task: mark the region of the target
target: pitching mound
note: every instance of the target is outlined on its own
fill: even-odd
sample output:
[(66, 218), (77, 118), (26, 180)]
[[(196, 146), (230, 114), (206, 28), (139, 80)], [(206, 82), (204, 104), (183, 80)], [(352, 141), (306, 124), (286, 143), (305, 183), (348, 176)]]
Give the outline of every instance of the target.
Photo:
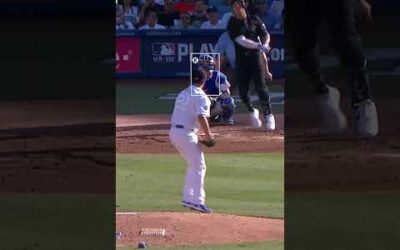
[[(116, 218), (117, 232), (123, 233), (117, 240), (117, 246), (137, 246), (138, 243), (144, 241), (150, 246), (171, 246), (215, 244), (222, 244), (248, 242), (254, 242), (283, 239), (284, 237), (284, 221), (280, 219), (272, 219), (219, 214), (204, 214), (192, 212), (183, 213), (169, 212), (148, 212), (144, 213), (117, 213)], [(152, 228), (165, 229), (165, 236), (140, 236), (142, 228)]]

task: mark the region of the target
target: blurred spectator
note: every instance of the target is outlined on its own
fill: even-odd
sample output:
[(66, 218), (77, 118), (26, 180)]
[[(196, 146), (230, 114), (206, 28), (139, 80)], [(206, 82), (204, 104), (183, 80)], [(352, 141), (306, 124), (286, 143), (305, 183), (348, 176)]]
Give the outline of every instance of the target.
[(164, 11), (158, 14), (158, 23), (161, 25), (168, 27), (170, 27), (174, 26), (177, 21), (178, 23), (179, 17), (179, 13), (175, 11), (175, 4), (174, 0), (165, 0), (165, 2)]
[(207, 9), (207, 15), (208, 21), (202, 23), (200, 27), (202, 29), (224, 29), (227, 27), (221, 21), (219, 18), (219, 16), (218, 9), (215, 7), (211, 7)]
[(126, 21), (125, 20), (123, 7), (120, 5), (116, 5), (116, 30), (131, 30), (135, 29), (135, 28), (132, 22)]
[(181, 1), (177, 3), (175, 7), (177, 12), (186, 12), (193, 13), (195, 10), (195, 5), (194, 0), (181, 0)]
[[(232, 12), (231, 10), (227, 12), (222, 16), (221, 21), (223, 24), (224, 22), (224, 27), (226, 28), (230, 18), (232, 16)], [(231, 4), (232, 0), (226, 0), (226, 4), (229, 6), (231, 6)]]
[(195, 29), (195, 27), (191, 25), (190, 19), (191, 21), (190, 13), (188, 12), (181, 12), (180, 14), (180, 18), (178, 24), (175, 26), (173, 27), (176, 29)]
[(144, 25), (139, 28), (140, 30), (147, 29), (165, 29), (165, 27), (161, 25), (157, 24), (158, 20), (156, 12), (152, 11), (148, 11), (145, 19), (146, 23), (145, 25)]
[(143, 25), (145, 22), (145, 17), (147, 16), (147, 12), (151, 12), (150, 11), (157, 13), (156, 14), (160, 13), (164, 11), (164, 6), (161, 5), (156, 3), (155, 0), (145, 0), (145, 2), (143, 6), (142, 6), (140, 10), (139, 17), (138, 25)]
[(206, 21), (208, 20), (206, 10), (207, 10), (207, 6), (206, 5), (205, 0), (195, 0), (195, 10), (193, 14), (191, 16), (191, 22), (194, 27), (199, 28), (200, 28), (201, 24)]
[(227, 75), (228, 79), (231, 84), (233, 90), (236, 83), (235, 63), (236, 57), (235, 47), (227, 31), (223, 32), (218, 39), (215, 50), (216, 53), (220, 53), (220, 71)]
[(130, 22), (134, 25), (136, 25), (138, 21), (139, 17), (139, 9), (138, 7), (134, 5), (134, 1), (132, 0), (119, 0), (120, 4), (120, 6), (122, 6), (124, 17), (125, 22)]

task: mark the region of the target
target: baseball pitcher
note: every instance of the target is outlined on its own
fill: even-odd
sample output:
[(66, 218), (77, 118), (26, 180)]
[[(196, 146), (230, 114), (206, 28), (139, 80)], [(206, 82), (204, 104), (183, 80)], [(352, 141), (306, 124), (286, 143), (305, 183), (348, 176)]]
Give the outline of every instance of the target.
[[(169, 134), (170, 141), (178, 151), (187, 164), (187, 169), (183, 191), (182, 202), (182, 206), (204, 213), (211, 213), (212, 209), (208, 208), (205, 203), (206, 194), (204, 188), (204, 183), (206, 172), (206, 164), (202, 145), (209, 147), (215, 146), (215, 140), (213, 135), (210, 130), (207, 118), (210, 116), (210, 101), (202, 89), (205, 83), (206, 73), (202, 67), (197, 67), (192, 69), (192, 84), (179, 93), (175, 102), (174, 108), (171, 119), (171, 128)], [(205, 134), (200, 135), (199, 131)]]

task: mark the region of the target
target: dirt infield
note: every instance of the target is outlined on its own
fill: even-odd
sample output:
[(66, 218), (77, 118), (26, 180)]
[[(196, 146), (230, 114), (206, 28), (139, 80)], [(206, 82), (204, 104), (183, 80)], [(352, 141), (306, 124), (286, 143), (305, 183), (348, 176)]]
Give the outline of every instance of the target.
[[(117, 116), (117, 123), (116, 144), (118, 153), (178, 153), (169, 142), (168, 134), (169, 126), (169, 115), (133, 115), (129, 116)], [(249, 122), (249, 117), (245, 114), (239, 114), (235, 116), (235, 126), (212, 126), (212, 132), (216, 134), (217, 144), (214, 148), (206, 149), (206, 153), (243, 152), (282, 152), (284, 144), (283, 123), (283, 115), (276, 115), (277, 130), (273, 132), (267, 132), (264, 128), (256, 129), (250, 127)]]
[[(364, 139), (357, 137), (355, 133), (355, 118), (351, 116), (352, 112), (347, 105), (342, 105), (349, 121), (349, 129), (340, 135), (323, 135), (315, 128), (318, 124), (318, 116), (313, 108), (314, 104), (311, 99), (293, 98), (287, 102), (286, 108), (285, 149), (285, 191), (317, 191), (321, 190), (340, 191), (385, 190), (400, 190), (400, 173), (399, 169), (400, 155), (400, 128), (399, 101), (393, 98), (384, 98), (375, 100), (379, 111), (380, 127), (380, 134), (376, 138)], [(350, 103), (345, 98), (342, 103)]]
[[(116, 214), (117, 231), (122, 235), (116, 239), (118, 246), (136, 246), (140, 242), (146, 242), (150, 247), (163, 246), (183, 246), (213, 244), (223, 244), (247, 242), (254, 242), (283, 239), (284, 235), (284, 221), (280, 219), (272, 219), (219, 214), (181, 213), (164, 212), (160, 213), (154, 212), (149, 213)], [(165, 229), (165, 236), (139, 236), (142, 228), (154, 228)]]
[(107, 193), (114, 192), (115, 183), (114, 118), (113, 101), (93, 100), (36, 100), (38, 101), (0, 102), (0, 192), (12, 192), (27, 193), (38, 192), (42, 193), (55, 192), (76, 192)]

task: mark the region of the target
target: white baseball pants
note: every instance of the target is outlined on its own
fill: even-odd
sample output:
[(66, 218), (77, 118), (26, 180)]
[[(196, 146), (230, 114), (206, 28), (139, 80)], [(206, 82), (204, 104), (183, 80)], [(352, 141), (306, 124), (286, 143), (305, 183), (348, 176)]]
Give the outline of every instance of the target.
[(187, 168), (184, 186), (183, 191), (183, 201), (190, 202), (196, 204), (205, 204), (205, 199), (204, 180), (206, 172), (206, 167), (204, 155), (201, 146), (198, 142), (198, 135), (194, 132), (183, 129), (172, 127), (169, 134), (170, 140), (171, 142), (186, 162)]

